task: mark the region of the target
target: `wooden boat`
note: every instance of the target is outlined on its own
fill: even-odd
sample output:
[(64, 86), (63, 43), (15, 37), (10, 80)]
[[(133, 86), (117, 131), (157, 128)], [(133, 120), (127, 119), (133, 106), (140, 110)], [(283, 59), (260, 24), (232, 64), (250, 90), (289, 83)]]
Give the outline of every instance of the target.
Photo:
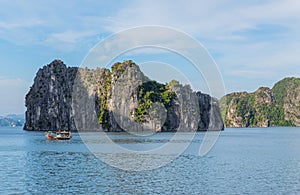
[(55, 134), (51, 131), (46, 132), (45, 135), (49, 140), (68, 140), (72, 138), (71, 133), (71, 131), (64, 131), (58, 130)]

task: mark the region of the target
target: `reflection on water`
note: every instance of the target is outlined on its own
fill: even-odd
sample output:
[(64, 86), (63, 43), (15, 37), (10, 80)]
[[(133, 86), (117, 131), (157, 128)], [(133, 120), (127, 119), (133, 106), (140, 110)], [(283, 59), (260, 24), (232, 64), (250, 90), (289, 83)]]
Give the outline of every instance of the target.
[[(67, 193), (78, 194), (89, 194), (93, 193), (104, 194), (163, 194), (266, 194), (300, 194), (300, 128), (269, 128), (267, 129), (227, 129), (222, 133), (213, 150), (203, 157), (197, 155), (204, 133), (198, 133), (190, 146), (184, 154), (165, 166), (155, 170), (138, 172), (116, 169), (102, 162), (89, 152), (76, 133), (70, 141), (47, 141), (42, 132), (24, 132), (19, 129), (0, 129), (0, 194), (13, 194), (17, 193), (30, 194), (44, 193), (49, 194), (63, 194)], [(170, 140), (173, 134), (163, 133), (147, 137), (133, 137), (129, 135), (115, 134), (110, 135), (114, 141), (123, 147), (134, 148), (145, 147), (152, 148), (164, 144)], [(153, 158), (168, 158), (163, 155), (149, 156), (149, 161)], [(98, 143), (94, 138), (90, 140), (101, 147), (101, 139)], [(96, 133), (87, 133), (92, 138), (96, 137)]]

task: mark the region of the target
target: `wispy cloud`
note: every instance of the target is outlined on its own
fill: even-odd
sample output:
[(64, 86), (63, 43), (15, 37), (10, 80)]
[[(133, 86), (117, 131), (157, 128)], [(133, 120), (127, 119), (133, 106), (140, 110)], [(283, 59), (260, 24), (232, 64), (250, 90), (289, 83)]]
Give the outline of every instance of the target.
[(0, 87), (6, 86), (13, 87), (23, 87), (28, 85), (28, 83), (27, 83), (21, 79), (19, 78), (12, 78), (0, 77)]
[(35, 1), (30, 3), (19, 1), (15, 2), (3, 0), (0, 4), (1, 8), (0, 19), (0, 39), (10, 42), (17, 45), (31, 45), (44, 46), (68, 52), (73, 50), (77, 50), (78, 46), (82, 46), (86, 44), (90, 46), (87, 42), (92, 36), (95, 40), (91, 42), (95, 43), (96, 42), (99, 35), (104, 32), (102, 27), (107, 21), (105, 16), (101, 16), (100, 11), (93, 8), (99, 6), (99, 2), (86, 2), (86, 5), (81, 5), (81, 3), (74, 1), (68, 1), (68, 3), (62, 3), (59, 1), (48, 1), (47, 3), (39, 1)]
[(300, 1), (292, 0), (283, 1), (279, 0), (269, 1), (246, 1), (223, 0), (219, 1), (175, 1), (167, 1), (147, 2), (133, 1), (113, 16), (110, 23), (105, 27), (110, 31), (116, 32), (124, 28), (133, 27), (148, 24), (165, 25), (182, 30), (192, 35), (205, 45), (213, 55), (223, 74), (229, 92), (237, 89), (230, 82), (234, 76), (236, 80), (242, 81), (240, 85), (244, 85), (244, 89), (248, 89), (247, 82), (253, 89), (253, 78), (266, 83), (271, 83), (285, 76), (294, 75), (300, 75), (300, 70), (295, 68), (300, 62), (298, 55), (300, 36)]
[(60, 50), (61, 51), (73, 51), (81, 45), (82, 45), (82, 42), (86, 43), (88, 39), (89, 38), (94, 36), (98, 34), (97, 33), (93, 31), (74, 31), (68, 30), (64, 32), (55, 33), (47, 35), (49, 36), (44, 40), (43, 44), (45, 44)]
[[(277, 80), (285, 75), (300, 75), (300, 69), (295, 67), (300, 64), (298, 55), (300, 36), (300, 2), (296, 0), (288, 0), (238, 1), (234, 0), (200, 1), (195, 0), (187, 1), (182, 0), (174, 2), (170, 0), (162, 1), (136, 1), (138, 0), (120, 2), (98, 1), (89, 1), (84, 3), (76, 1), (69, 1), (65, 4), (58, 1), (48, 1), (47, 3), (39, 1), (27, 2), (2, 0), (1, 5), (0, 20), (0, 39), (19, 45), (35, 45), (53, 49), (63, 53), (70, 53), (74, 51), (87, 52), (91, 46), (109, 34), (132, 27), (143, 25), (159, 25), (172, 27), (188, 33), (197, 38), (213, 55), (222, 72), (224, 79), (230, 81), (237, 73), (247, 75), (248, 80), (242, 82), (251, 83), (251, 75), (262, 81), (266, 79), (265, 74), (269, 73), (274, 76), (273, 81)], [(181, 45), (180, 40), (175, 40), (168, 45)], [(229, 91), (236, 89), (228, 83), (227, 87)], [(137, 40), (136, 36), (128, 36), (128, 40)], [(141, 38), (147, 39), (147, 31)], [(121, 45), (127, 42), (120, 42)]]
[(43, 24), (44, 22), (42, 20), (35, 18), (30, 18), (32, 19), (28, 19), (24, 21), (22, 18), (22, 20), (20, 19), (19, 21), (17, 20), (9, 22), (8, 21), (4, 22), (5, 21), (0, 21), (0, 29), (4, 29), (9, 30), (19, 28), (25, 28), (38, 26)]
[(229, 35), (233, 32), (248, 29), (256, 28), (256, 25), (262, 23), (274, 22), (286, 25), (286, 19), (294, 19), (299, 18), (299, 4), (296, 0), (282, 1), (270, 1), (248, 2), (244, 1), (238, 2), (233, 0), (208, 1), (176, 1), (176, 4), (172, 1), (143, 2), (137, 1), (133, 1), (126, 7), (120, 10), (115, 16), (111, 18), (111, 25), (107, 27), (112, 31), (116, 31), (127, 27), (148, 24), (153, 24), (173, 26), (186, 31), (194, 35), (214, 36), (218, 34), (226, 33)]

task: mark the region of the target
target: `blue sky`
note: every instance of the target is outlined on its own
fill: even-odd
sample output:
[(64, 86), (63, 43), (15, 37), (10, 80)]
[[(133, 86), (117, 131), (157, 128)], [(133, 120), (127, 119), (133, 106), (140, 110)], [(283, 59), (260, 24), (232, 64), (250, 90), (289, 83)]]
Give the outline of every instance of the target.
[[(205, 46), (216, 62), (223, 77), (227, 92), (238, 91), (254, 91), (260, 86), (272, 87), (275, 82), (287, 76), (294, 76), (299, 77), (300, 73), (299, 65), (300, 61), (299, 55), (300, 47), (300, 2), (296, 0), (265, 0), (240, 1), (226, 0), (204, 1), (79, 1), (17, 1), (0, 0), (0, 54), (1, 58), (0, 85), (1, 94), (0, 101), (0, 115), (24, 112), (24, 98), (38, 69), (44, 65), (49, 63), (54, 59), (62, 59), (68, 66), (78, 66), (91, 48), (100, 41), (113, 33), (126, 29), (143, 25), (156, 25), (167, 26), (189, 34)], [(144, 61), (139, 56), (135, 55), (137, 63)], [(151, 53), (148, 57), (152, 55), (155, 59), (155, 53)]]

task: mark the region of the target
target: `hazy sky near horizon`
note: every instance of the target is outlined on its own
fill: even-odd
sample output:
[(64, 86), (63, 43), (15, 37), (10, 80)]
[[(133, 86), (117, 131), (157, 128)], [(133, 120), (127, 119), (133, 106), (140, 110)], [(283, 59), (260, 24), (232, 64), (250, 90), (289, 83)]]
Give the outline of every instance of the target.
[[(0, 100), (0, 115), (24, 112), (24, 99), (38, 69), (56, 59), (60, 59), (70, 66), (78, 66), (92, 47), (110, 35), (128, 28), (144, 25), (156, 25), (170, 27), (186, 33), (193, 37), (207, 49), (217, 64), (224, 81), (227, 94), (234, 91), (253, 91), (262, 86), (272, 87), (274, 83), (283, 78), (292, 76), (299, 77), (300, 73), (299, 67), (300, 63), (299, 53), (300, 49), (300, 1), (294, 0), (251, 0), (246, 1), (228, 0), (198, 1), (134, 1), (95, 1), (91, 0), (85, 1), (72, 0), (62, 1), (55, 0), (49, 1), (20, 1), (0, 0), (0, 53), (1, 57), (0, 86), (1, 93)], [(141, 56), (134, 59), (138, 63), (143, 63)], [(150, 54), (155, 57), (155, 52)], [(161, 70), (157, 70), (159, 74)]]

